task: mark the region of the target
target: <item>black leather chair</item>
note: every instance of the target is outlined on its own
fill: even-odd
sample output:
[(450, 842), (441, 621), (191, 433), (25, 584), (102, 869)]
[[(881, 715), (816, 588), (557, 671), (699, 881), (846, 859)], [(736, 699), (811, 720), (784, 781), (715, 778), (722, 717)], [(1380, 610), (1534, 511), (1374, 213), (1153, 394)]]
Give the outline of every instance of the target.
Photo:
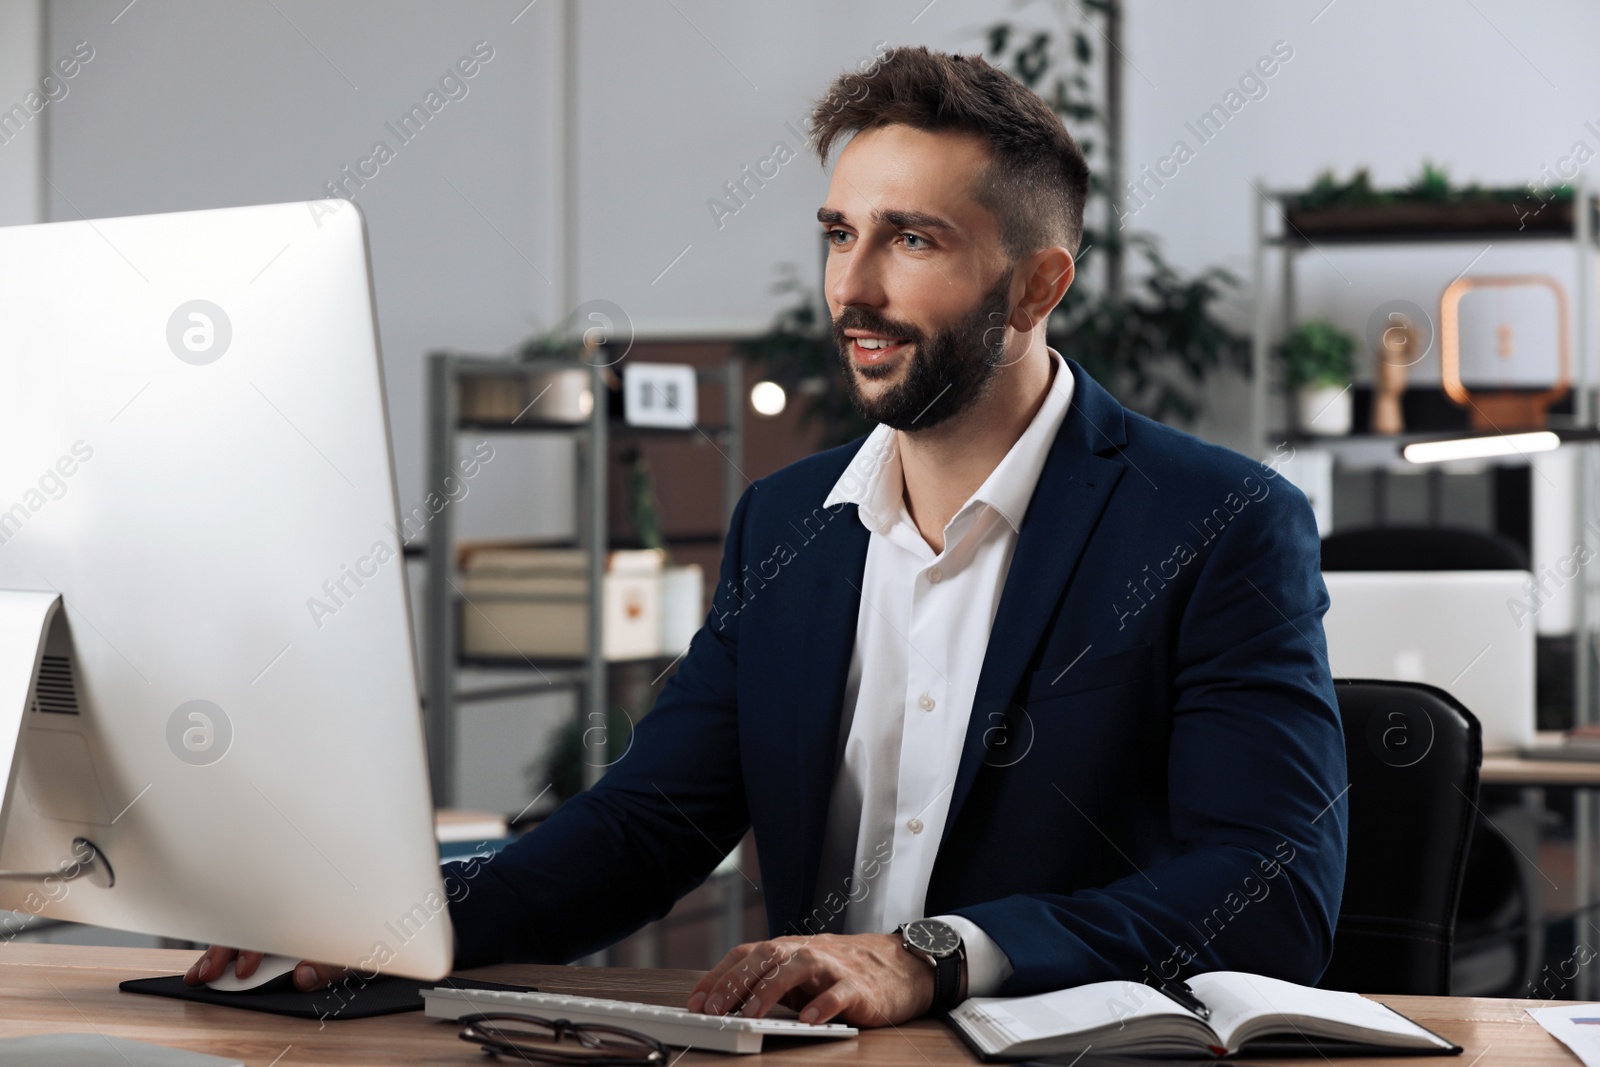
[[(1466, 881), (1457, 915), (1457, 940), (1451, 988), (1462, 995), (1495, 996), (1524, 996), (1543, 961), (1544, 925), (1539, 919), (1542, 876), (1529, 858), (1536, 854), (1544, 823), (1539, 814), (1521, 806), (1479, 811), (1466, 864)], [(1529, 570), (1528, 556), (1522, 546), (1504, 535), (1478, 528), (1430, 526), (1378, 526), (1334, 532), (1321, 544), (1322, 570), (1333, 571)]]
[(1321, 544), (1322, 570), (1330, 571), (1522, 570), (1529, 570), (1528, 555), (1521, 546), (1509, 538), (1491, 531), (1458, 527), (1380, 526), (1331, 533)]
[(1384, 994), (1449, 995), (1453, 933), (1468, 848), (1475, 822), (1482, 747), (1480, 725), (1474, 716), (1448, 693), (1434, 686), (1400, 681), (1336, 680), (1335, 686), (1344, 727), (1350, 785), (1347, 871), (1332, 960), (1319, 985), (1325, 988)]

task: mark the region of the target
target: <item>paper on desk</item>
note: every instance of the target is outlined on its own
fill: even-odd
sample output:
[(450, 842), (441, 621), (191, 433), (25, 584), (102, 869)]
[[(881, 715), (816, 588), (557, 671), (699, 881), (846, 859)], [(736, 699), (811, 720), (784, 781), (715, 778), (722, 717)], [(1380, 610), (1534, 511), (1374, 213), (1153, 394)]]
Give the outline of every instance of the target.
[(1600, 1004), (1588, 1003), (1526, 1010), (1544, 1029), (1568, 1047), (1588, 1067), (1600, 1067)]

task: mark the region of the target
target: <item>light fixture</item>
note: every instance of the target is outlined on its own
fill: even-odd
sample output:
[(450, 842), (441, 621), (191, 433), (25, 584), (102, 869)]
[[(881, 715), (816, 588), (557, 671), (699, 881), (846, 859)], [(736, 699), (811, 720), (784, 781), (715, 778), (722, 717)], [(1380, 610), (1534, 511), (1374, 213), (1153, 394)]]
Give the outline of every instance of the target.
[(1538, 431), (1529, 433), (1499, 434), (1405, 444), (1402, 453), (1404, 458), (1414, 464), (1494, 457), (1555, 450), (1561, 443), (1561, 439), (1552, 431)]
[(756, 413), (767, 416), (776, 416), (786, 408), (787, 396), (783, 387), (774, 381), (764, 380), (753, 384), (750, 393), (750, 402)]
[(1524, 432), (1477, 434), (1453, 438), (1414, 442), (1404, 445), (1400, 451), (1407, 461), (1419, 464), (1530, 454), (1555, 450), (1565, 443), (1592, 442), (1600, 439), (1600, 430), (1595, 427)]

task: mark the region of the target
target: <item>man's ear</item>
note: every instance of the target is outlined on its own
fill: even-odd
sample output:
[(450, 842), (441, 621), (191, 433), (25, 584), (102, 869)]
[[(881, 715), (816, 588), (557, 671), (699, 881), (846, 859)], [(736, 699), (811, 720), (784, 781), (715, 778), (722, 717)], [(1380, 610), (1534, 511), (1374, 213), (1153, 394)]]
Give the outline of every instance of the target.
[(1017, 277), (1023, 281), (1022, 295), (1007, 324), (1018, 332), (1029, 332), (1042, 323), (1061, 300), (1076, 275), (1073, 256), (1061, 245), (1037, 251), (1017, 264)]

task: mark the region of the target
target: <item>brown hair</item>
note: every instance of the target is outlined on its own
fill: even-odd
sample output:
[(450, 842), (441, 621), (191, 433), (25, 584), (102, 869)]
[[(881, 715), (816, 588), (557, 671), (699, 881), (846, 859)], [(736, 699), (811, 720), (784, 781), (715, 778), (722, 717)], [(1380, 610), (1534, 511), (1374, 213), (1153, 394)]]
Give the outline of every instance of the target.
[(1038, 95), (978, 55), (947, 54), (921, 46), (892, 48), (864, 70), (840, 75), (813, 107), (809, 124), (814, 148), (825, 165), (833, 143), (841, 136), (899, 123), (923, 131), (958, 131), (980, 134), (990, 146), (992, 161), (973, 194), (998, 220), (1002, 243), (1013, 261), (1042, 248), (1060, 245), (1077, 255), (1090, 176), (1084, 156), (1060, 120)]

